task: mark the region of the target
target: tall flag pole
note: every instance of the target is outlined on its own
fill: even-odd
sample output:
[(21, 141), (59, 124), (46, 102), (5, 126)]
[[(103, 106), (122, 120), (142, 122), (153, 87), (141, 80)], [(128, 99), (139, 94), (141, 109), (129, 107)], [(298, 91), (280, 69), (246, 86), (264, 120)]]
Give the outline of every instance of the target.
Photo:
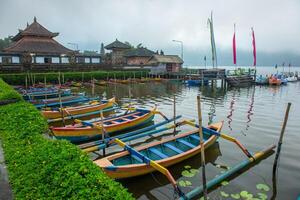
[(237, 62), (236, 55), (236, 35), (235, 37), (236, 33), (236, 26), (234, 23), (234, 30), (233, 41), (232, 46), (233, 44), (233, 63), (236, 67)]
[(251, 30), (252, 28), (252, 38), (253, 52), (253, 56), (254, 60), (253, 65), (256, 69), (256, 47), (255, 36), (254, 31), (252, 26)]
[(208, 22), (210, 30), (211, 45), (212, 55), (212, 62), (213, 68), (216, 67), (217, 67), (217, 56), (216, 51), (215, 40), (214, 36), (213, 23), (213, 19), (212, 15), (213, 15), (211, 11), (211, 16), (208, 20)]

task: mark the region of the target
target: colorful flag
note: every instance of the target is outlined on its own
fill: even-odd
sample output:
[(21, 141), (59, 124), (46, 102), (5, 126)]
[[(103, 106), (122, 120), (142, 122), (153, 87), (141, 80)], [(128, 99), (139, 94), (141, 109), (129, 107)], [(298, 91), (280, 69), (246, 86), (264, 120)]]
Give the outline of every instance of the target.
[(234, 28), (233, 43), (233, 64), (237, 65), (236, 64), (236, 46), (235, 31), (235, 25), (234, 23)]
[(256, 66), (256, 48), (255, 37), (253, 27), (251, 28), (252, 30), (252, 38), (253, 52), (253, 57), (254, 59), (253, 66)]

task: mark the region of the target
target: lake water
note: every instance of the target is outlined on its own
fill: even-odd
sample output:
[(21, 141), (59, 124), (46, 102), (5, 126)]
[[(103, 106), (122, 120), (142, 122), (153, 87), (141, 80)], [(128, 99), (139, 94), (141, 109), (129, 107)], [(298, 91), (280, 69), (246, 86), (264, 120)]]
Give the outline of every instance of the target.
[[(261, 150), (272, 144), (277, 144), (286, 107), (288, 102), (292, 103), (290, 114), (284, 138), (277, 176), (277, 195), (275, 199), (296, 199), (300, 194), (300, 123), (300, 82), (289, 83), (285, 86), (253, 86), (241, 88), (229, 88), (225, 90), (218, 85), (214, 89), (210, 86), (202, 87), (189, 87), (179, 82), (163, 82), (157, 83), (99, 86), (96, 87), (96, 94), (101, 94), (105, 91), (108, 98), (115, 95), (121, 104), (129, 101), (129, 92), (132, 96), (130, 101), (134, 102), (136, 106), (148, 108), (156, 104), (160, 110), (169, 117), (173, 117), (173, 97), (176, 96), (176, 112), (186, 119), (197, 119), (196, 95), (201, 95), (203, 120), (203, 125), (224, 120), (223, 132), (235, 137), (252, 152)], [(274, 154), (230, 181), (228, 185), (215, 189), (209, 193), (210, 199), (231, 199), (220, 196), (221, 191), (231, 194), (238, 193), (245, 190), (255, 195), (260, 191), (256, 188), (257, 184), (262, 183), (270, 186), (270, 191), (266, 192), (269, 200), (273, 194), (272, 170), (275, 154)], [(173, 199), (173, 189), (164, 176), (156, 172), (149, 175), (120, 181), (137, 199)], [(207, 162), (206, 171), (208, 180), (225, 171), (217, 165), (233, 166), (247, 157), (233, 144), (220, 138), (216, 144), (206, 151), (206, 157)], [(192, 177), (183, 177), (181, 173), (187, 165), (194, 169), (201, 169), (200, 156), (196, 156), (190, 159), (169, 168), (177, 181), (190, 181), (192, 185), (187, 187), (183, 187), (183, 191), (187, 192), (200, 185), (202, 180), (201, 172)], [(275, 68), (258, 68), (258, 74), (265, 74), (276, 73)], [(147, 137), (130, 143), (148, 142), (157, 139), (153, 137)], [(162, 119), (159, 115), (155, 119), (156, 123)], [(291, 71), (300, 71), (300, 68), (291, 68)], [(178, 128), (178, 130), (187, 130), (188, 128)]]

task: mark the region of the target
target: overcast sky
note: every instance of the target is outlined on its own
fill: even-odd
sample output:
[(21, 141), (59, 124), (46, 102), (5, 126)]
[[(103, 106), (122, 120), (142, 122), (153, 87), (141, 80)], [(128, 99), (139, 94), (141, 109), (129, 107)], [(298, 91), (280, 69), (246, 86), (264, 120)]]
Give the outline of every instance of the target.
[(31, 23), (35, 15), (38, 21), (51, 31), (61, 33), (56, 39), (69, 48), (75, 48), (67, 42), (78, 43), (81, 50), (99, 50), (100, 43), (108, 44), (117, 38), (121, 41), (128, 41), (134, 45), (141, 43), (152, 50), (164, 49), (166, 53), (180, 55), (180, 45), (171, 41), (175, 39), (184, 41), (185, 58), (186, 64), (201, 64), (204, 55), (210, 56), (210, 49), (209, 30), (207, 24), (207, 19), (213, 10), (215, 37), (220, 64), (232, 64), (231, 51), (233, 28), (233, 24), (236, 23), (238, 63), (250, 65), (251, 58), (251, 26), (255, 29), (258, 56), (258, 65), (272, 65), (276, 62), (292, 62), (300, 65), (300, 0), (294, 0), (164, 0), (64, 0), (0, 0), (0, 38), (16, 34), (18, 29), (24, 29), (27, 22)]

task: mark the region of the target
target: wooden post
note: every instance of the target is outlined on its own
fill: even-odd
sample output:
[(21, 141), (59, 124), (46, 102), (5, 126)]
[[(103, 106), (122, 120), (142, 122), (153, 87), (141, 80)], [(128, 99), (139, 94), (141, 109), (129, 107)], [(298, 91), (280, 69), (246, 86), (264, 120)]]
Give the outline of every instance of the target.
[(91, 81), (92, 85), (92, 96), (96, 95), (95, 94), (95, 81), (93, 77)]
[(277, 147), (277, 151), (276, 153), (274, 162), (273, 167), (272, 175), (273, 191), (272, 197), (269, 199), (274, 200), (275, 200), (277, 195), (277, 170), (278, 160), (280, 155), (282, 142), (283, 141), (283, 137), (285, 130), (288, 118), (290, 108), (291, 104), (292, 103), (288, 103), (286, 111), (284, 120), (281, 131), (280, 136)]
[[(46, 82), (46, 75), (44, 75), (44, 86), (46, 92), (47, 83)], [(47, 96), (45, 92), (45, 99), (47, 99)]]
[(62, 73), (62, 84), (66, 83), (65, 82), (64, 77), (64, 73)]
[[(105, 137), (105, 133), (104, 124), (103, 120), (104, 120), (103, 114), (103, 110), (100, 111), (101, 124), (102, 136), (102, 140), (104, 144)], [(106, 152), (105, 153), (105, 148), (103, 148), (103, 156), (105, 156)]]
[[(58, 83), (60, 89), (61, 87), (61, 82), (60, 75), (60, 71), (58, 74)], [(59, 92), (60, 92), (60, 91), (59, 90)]]
[(203, 69), (201, 72), (202, 80), (201, 85), (203, 88), (204, 84), (204, 80), (203, 73)]
[(173, 134), (175, 137), (176, 131), (176, 96), (174, 95), (173, 105), (173, 109), (174, 123), (174, 129)]
[(287, 106), (287, 107), (284, 120), (281, 131), (280, 136), (278, 143), (277, 150), (275, 158), (275, 162), (273, 163), (276, 163), (276, 165), (273, 165), (273, 173), (275, 169), (276, 172), (277, 163), (280, 153), (281, 149), (282, 141), (283, 141), (283, 137), (285, 130), (288, 119), (290, 109), (291, 105), (290, 101)]
[(61, 91), (59, 88), (59, 97), (60, 109), (62, 118), (63, 126), (65, 126), (64, 109), (63, 111), (61, 96)]
[(203, 196), (205, 200), (207, 200), (207, 191), (206, 180), (205, 165), (205, 161), (204, 144), (204, 140), (202, 126), (202, 121), (201, 104), (201, 100), (199, 94), (197, 97), (198, 119), (199, 129), (200, 144), (201, 148), (201, 158), (202, 172), (203, 190)]
[(27, 75), (26, 73), (25, 80), (25, 88), (27, 91), (28, 85)]

